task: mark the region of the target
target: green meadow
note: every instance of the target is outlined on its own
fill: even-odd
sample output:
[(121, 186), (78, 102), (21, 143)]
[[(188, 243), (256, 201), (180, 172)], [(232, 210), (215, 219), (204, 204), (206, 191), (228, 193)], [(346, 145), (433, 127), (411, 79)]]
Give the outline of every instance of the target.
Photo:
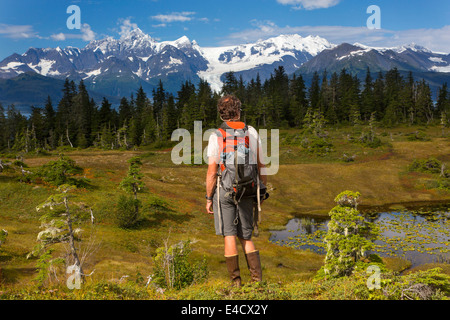
[[(56, 187), (39, 179), (21, 182), (21, 172), (11, 169), (0, 172), (0, 229), (7, 230), (8, 236), (0, 248), (0, 299), (312, 299), (399, 299), (405, 297), (385, 293), (393, 288), (403, 288), (412, 280), (431, 284), (440, 288), (438, 298), (448, 297), (450, 290), (450, 283), (445, 275), (450, 275), (450, 267), (447, 261), (408, 268), (408, 262), (400, 257), (391, 256), (382, 259), (387, 281), (382, 283), (383, 289), (370, 291), (365, 285), (367, 274), (356, 269), (354, 275), (337, 279), (317, 281), (315, 276), (324, 263), (324, 256), (313, 252), (278, 245), (269, 241), (271, 231), (283, 229), (289, 220), (304, 215), (325, 217), (334, 206), (334, 197), (344, 190), (353, 190), (362, 193), (360, 207), (401, 209), (407, 206), (424, 206), (439, 203), (450, 203), (450, 179), (435, 172), (410, 169), (414, 160), (435, 159), (450, 168), (450, 138), (442, 132), (441, 127), (405, 127), (377, 128), (376, 135), (382, 142), (374, 148), (360, 143), (354, 138), (360, 136), (353, 126), (327, 129), (329, 147), (319, 153), (308, 151), (302, 141), (303, 131), (294, 129), (280, 130), (279, 172), (268, 179), (269, 198), (263, 205), (262, 220), (255, 243), (261, 254), (264, 282), (250, 285), (243, 253), (240, 257), (244, 287), (230, 288), (223, 255), (223, 239), (214, 233), (213, 218), (204, 211), (206, 165), (174, 165), (171, 160), (171, 145), (154, 145), (134, 150), (68, 149), (41, 154), (24, 154), (23, 159), (28, 171), (35, 172), (43, 165), (58, 158), (60, 153), (74, 160), (84, 171), (77, 176), (87, 179), (87, 186), (74, 190), (72, 202), (85, 204), (91, 208), (96, 222), (84, 221), (80, 226), (82, 233), (77, 245), (84, 258), (83, 271), (88, 275), (80, 290), (67, 289), (64, 269), (55, 268), (48, 276), (44, 284), (37, 284), (38, 259), (27, 257), (36, 245), (41, 223), (42, 213), (35, 208), (56, 192)], [(181, 289), (161, 289), (149, 282), (147, 278), (155, 273), (155, 260), (160, 248), (190, 240), (192, 261), (207, 260), (207, 277)], [(119, 197), (127, 193), (118, 187), (128, 170), (128, 160), (136, 156), (141, 158), (144, 187), (138, 195), (141, 205), (138, 221), (132, 228), (120, 228), (115, 221)], [(53, 257), (64, 256), (67, 251), (66, 244), (54, 244)], [(14, 160), (15, 154), (2, 154), (0, 158), (5, 162)], [(393, 246), (401, 245), (409, 239), (397, 239)], [(398, 221), (398, 229), (405, 221)]]

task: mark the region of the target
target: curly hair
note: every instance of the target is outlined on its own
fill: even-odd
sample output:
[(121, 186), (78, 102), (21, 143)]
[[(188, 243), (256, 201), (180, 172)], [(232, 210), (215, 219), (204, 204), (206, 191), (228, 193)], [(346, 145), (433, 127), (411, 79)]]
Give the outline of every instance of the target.
[(221, 98), (218, 103), (218, 111), (222, 120), (226, 121), (235, 119), (240, 115), (241, 107), (241, 101), (236, 97), (232, 95), (228, 95)]

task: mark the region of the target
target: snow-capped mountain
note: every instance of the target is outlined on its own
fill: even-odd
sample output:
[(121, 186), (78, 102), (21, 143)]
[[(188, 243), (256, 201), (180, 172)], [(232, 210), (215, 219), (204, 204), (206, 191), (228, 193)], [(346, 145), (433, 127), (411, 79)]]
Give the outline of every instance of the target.
[(126, 36), (119, 39), (108, 38), (90, 42), (85, 48), (81, 49), (70, 47), (63, 49), (59, 48), (53, 49), (41, 49), (31, 48), (22, 55), (15, 54), (7, 58), (0, 63), (0, 78), (11, 78), (26, 72), (35, 72), (41, 75), (61, 79), (69, 78), (78, 81), (83, 79), (90, 88), (111, 95), (128, 95), (140, 83), (151, 85), (161, 78), (165, 80), (173, 74), (181, 81), (195, 76), (199, 70), (207, 69), (207, 62), (199, 53), (199, 48), (197, 44), (184, 37), (174, 41), (159, 43), (144, 33), (139, 29), (135, 29)]
[[(67, 78), (76, 81), (84, 80), (87, 88), (96, 94), (114, 98), (129, 97), (140, 85), (149, 93), (162, 81), (169, 92), (176, 93), (180, 88), (182, 82), (189, 80), (195, 83), (201, 78), (209, 82), (213, 90), (220, 91), (225, 73), (232, 71), (238, 77), (242, 76), (244, 82), (259, 76), (262, 81), (269, 78), (277, 66), (283, 66), (287, 74), (300, 73), (307, 79), (314, 71), (340, 72), (343, 68), (363, 78), (368, 66), (372, 72), (386, 71), (396, 66), (402, 72), (412, 71), (417, 75), (434, 82), (435, 87), (442, 84), (442, 74), (449, 79), (450, 67), (450, 54), (432, 52), (415, 44), (392, 48), (376, 48), (357, 43), (336, 45), (330, 43), (325, 39), (316, 36), (282, 35), (253, 43), (232, 46), (216, 47), (201, 47), (195, 42), (184, 36), (174, 41), (158, 41), (137, 28), (118, 39), (110, 37), (100, 40), (92, 41), (83, 48), (47, 48), (43, 49), (31, 48), (21, 55), (16, 53), (0, 62), (0, 102), (26, 105), (22, 97), (27, 97), (26, 104), (43, 105), (42, 95), (36, 95), (35, 84), (44, 82), (42, 76), (46, 79), (46, 88), (60, 87), (61, 81)], [(14, 79), (14, 90), (10, 90), (12, 82), (6, 83), (4, 79)], [(52, 87), (51, 80), (58, 80)]]
[(279, 65), (283, 65), (287, 73), (292, 73), (296, 70), (304, 63), (322, 51), (333, 47), (333, 45), (323, 38), (310, 36), (304, 38), (295, 34), (293, 35), (283, 35), (265, 40), (259, 41), (257, 43), (226, 47), (208, 48), (201, 49), (201, 54), (208, 62), (208, 67), (205, 71), (200, 71), (198, 75), (208, 81), (215, 90), (219, 91), (222, 83), (220, 78), (226, 73), (232, 71), (238, 76), (242, 75), (244, 80), (249, 80), (256, 77), (258, 72), (263, 80), (269, 78), (275, 67)]
[(301, 66), (298, 72), (303, 73), (311, 73), (317, 71), (339, 72), (344, 68), (357, 73), (361, 71), (366, 71), (368, 66), (372, 72), (386, 71), (395, 67), (400, 70), (404, 71), (423, 72), (450, 72), (450, 54), (440, 53), (433, 52), (423, 47), (414, 44), (390, 48), (381, 48), (371, 47), (357, 43), (352, 45), (345, 43), (333, 48), (325, 50), (309, 61)]
[(28, 72), (35, 72), (41, 75), (61, 79), (70, 78), (74, 80), (83, 79), (90, 88), (111, 95), (127, 95), (126, 90), (139, 83), (154, 85), (161, 79), (178, 87), (181, 81), (190, 80), (196, 81), (201, 77), (208, 81), (217, 92), (222, 86), (221, 77), (227, 72), (245, 73), (243, 79), (248, 80), (259, 72), (262, 80), (268, 77), (276, 65), (283, 65), (287, 72), (293, 72), (304, 63), (323, 50), (334, 47), (325, 39), (311, 36), (304, 38), (298, 35), (284, 35), (250, 44), (213, 48), (201, 48), (195, 41), (191, 41), (185, 36), (177, 40), (159, 42), (137, 28), (126, 35), (117, 40), (111, 37), (90, 42), (87, 46), (81, 49), (71, 47), (51, 49), (41, 49), (31, 48), (22, 55), (14, 54), (0, 62), (0, 78), (7, 79)]
[(396, 67), (403, 77), (407, 77), (411, 71), (416, 80), (424, 79), (429, 84), (434, 97), (444, 82), (450, 83), (450, 54), (433, 52), (423, 47), (414, 44), (388, 48), (372, 47), (357, 43), (353, 44), (344, 43), (329, 49), (324, 50), (316, 56), (303, 64), (294, 74), (301, 74), (308, 84), (316, 71), (321, 77), (325, 70), (328, 76), (335, 72), (338, 74), (344, 69), (349, 73), (364, 81), (369, 67), (373, 78), (377, 77), (379, 72), (384, 73)]

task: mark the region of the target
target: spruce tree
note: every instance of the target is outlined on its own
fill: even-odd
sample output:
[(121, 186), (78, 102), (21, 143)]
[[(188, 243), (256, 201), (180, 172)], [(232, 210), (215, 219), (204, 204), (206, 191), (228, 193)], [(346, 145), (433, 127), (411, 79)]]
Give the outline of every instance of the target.
[(319, 72), (314, 72), (309, 90), (308, 91), (309, 104), (310, 106), (313, 110), (317, 110), (319, 108), (320, 94), (320, 77), (318, 73)]
[(15, 139), (20, 135), (24, 135), (26, 131), (27, 125), (27, 121), (26, 117), (22, 115), (20, 111), (16, 108), (14, 104), (12, 104), (7, 107), (6, 114), (6, 145), (8, 149), (11, 149), (15, 143)]
[(336, 124), (339, 123), (338, 112), (339, 107), (340, 103), (339, 96), (339, 79), (338, 75), (335, 71), (331, 76), (329, 84), (330, 98), (331, 99), (329, 103), (330, 103), (325, 115), (328, 120), (328, 122), (332, 124)]
[(92, 128), (91, 128), (94, 111), (95, 106), (93, 105), (83, 81), (82, 79), (78, 86), (78, 90), (77, 94), (73, 98), (73, 116), (75, 121), (76, 128), (74, 128), (73, 133), (68, 133), (74, 135), (75, 137), (76, 144), (78, 147), (85, 148), (91, 145), (91, 138)]
[(224, 83), (222, 89), (222, 94), (225, 95), (232, 95), (230, 94), (236, 95), (236, 94), (238, 90), (238, 81), (236, 77), (234, 72), (229, 72), (224, 75)]
[(361, 94), (362, 105), (361, 108), (361, 116), (364, 121), (370, 120), (369, 119), (371, 115), (375, 110), (375, 108), (374, 91), (373, 93), (374, 87), (373, 80), (371, 74), (370, 69), (368, 66), (366, 73), (365, 81), (364, 84), (364, 88)]
[(119, 116), (118, 114), (119, 120), (119, 127), (123, 127), (124, 124), (130, 121), (133, 116), (133, 111), (132, 107), (126, 97), (123, 97), (120, 102), (119, 109)]
[(323, 73), (322, 77), (322, 81), (320, 89), (319, 98), (318, 111), (325, 115), (332, 114), (332, 112), (328, 110), (333, 107), (332, 100), (333, 102), (333, 90), (331, 86), (329, 84), (327, 71), (325, 70)]
[(174, 96), (170, 93), (167, 103), (164, 104), (162, 114), (162, 140), (170, 140), (173, 131), (177, 129), (177, 116), (175, 106), (175, 100)]
[(385, 111), (386, 107), (385, 98), (385, 86), (383, 73), (380, 71), (376, 80), (375, 81), (373, 89), (374, 111), (376, 112), (377, 120), (381, 120), (383, 118)]
[(143, 121), (144, 129), (143, 127), (142, 137), (141, 141), (142, 139), (143, 144), (148, 144), (157, 140), (157, 139), (161, 140), (161, 131), (160, 126), (154, 117), (154, 113), (152, 104), (151, 104), (148, 100), (144, 110)]
[(43, 115), (43, 109), (32, 106), (31, 109), (31, 115), (29, 119), (30, 126), (31, 130), (31, 138), (33, 142), (31, 146), (33, 150), (40, 148), (45, 147), (44, 143), (45, 137), (46, 127), (45, 118)]
[(436, 105), (436, 112), (440, 114), (445, 113), (447, 116), (447, 118), (450, 118), (450, 93), (448, 90), (448, 84), (445, 82), (439, 89), (438, 93), (438, 97)]
[(141, 85), (137, 92), (136, 98), (134, 102), (135, 106), (133, 114), (133, 117), (130, 122), (130, 135), (131, 141), (134, 146), (140, 146), (142, 142), (145, 124), (144, 122), (145, 112), (149, 103), (147, 96)]
[(49, 95), (48, 97), (43, 111), (44, 119), (45, 123), (44, 136), (48, 144), (49, 148), (54, 149), (56, 146), (56, 141), (57, 141), (55, 133), (56, 125), (56, 113), (53, 107), (52, 101)]
[(423, 123), (430, 124), (433, 120), (435, 116), (435, 110), (434, 105), (431, 94), (431, 90), (429, 86), (423, 78), (417, 85), (417, 94), (416, 92), (417, 98), (416, 102), (417, 118)]
[(214, 99), (212, 90), (209, 84), (206, 80), (201, 79), (198, 85), (197, 95), (198, 103), (200, 106), (200, 112), (202, 116), (203, 126), (207, 127), (210, 126), (214, 127), (216, 123), (216, 113), (217, 111), (216, 102)]
[(399, 94), (400, 103), (401, 103), (402, 122), (406, 123), (407, 122), (411, 123), (411, 119), (412, 117), (410, 113), (415, 112), (414, 91), (415, 83), (412, 72), (409, 72), (408, 77), (402, 84), (402, 87)]
[(75, 134), (76, 127), (74, 115), (73, 103), (73, 99), (76, 94), (76, 87), (74, 82), (66, 78), (62, 91), (63, 91), (63, 96), (59, 102), (55, 118), (55, 128), (56, 134), (59, 138), (59, 140), (65, 144), (73, 145), (72, 143), (75, 139), (76, 132)]
[(2, 104), (0, 102), (0, 150), (2, 150), (6, 148), (7, 144), (6, 130), (7, 126), (6, 121), (5, 111)]
[(291, 125), (295, 127), (300, 127), (308, 106), (307, 95), (305, 83), (301, 75), (297, 76), (294, 75), (294, 77), (291, 82), (291, 91), (292, 101), (290, 105)]
[(126, 227), (132, 226), (139, 218), (139, 209), (141, 205), (138, 199), (138, 193), (146, 186), (142, 180), (144, 175), (141, 172), (142, 163), (140, 157), (133, 157), (128, 161), (129, 165), (127, 176), (120, 182), (120, 187), (127, 192), (133, 194), (134, 198), (132, 201), (125, 199), (124, 203), (131, 202), (134, 206), (134, 213), (131, 214), (132, 219), (125, 219), (130, 223)]
[(98, 112), (98, 126), (100, 127), (104, 127), (104, 125), (108, 124), (112, 124), (113, 120), (113, 116), (112, 107), (111, 103), (104, 97), (100, 108)]
[(402, 121), (403, 109), (400, 103), (400, 93), (403, 86), (403, 79), (400, 74), (397, 68), (393, 68), (386, 73), (385, 78), (385, 100), (386, 106), (385, 123), (388, 123), (390, 125), (395, 125)]

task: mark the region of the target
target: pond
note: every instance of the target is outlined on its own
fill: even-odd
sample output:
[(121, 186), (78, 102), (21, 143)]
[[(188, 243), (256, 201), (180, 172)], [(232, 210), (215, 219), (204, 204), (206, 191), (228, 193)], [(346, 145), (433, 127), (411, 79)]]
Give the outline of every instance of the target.
[[(417, 209), (371, 212), (364, 212), (364, 217), (379, 226), (380, 232), (372, 252), (384, 257), (397, 257), (405, 259), (411, 263), (411, 267), (433, 262), (450, 263), (450, 203), (438, 207)], [(271, 231), (270, 241), (277, 244), (303, 250), (310, 250), (320, 254), (326, 254), (323, 238), (327, 231), (328, 218), (313, 217), (304, 216), (289, 220), (285, 230)]]

